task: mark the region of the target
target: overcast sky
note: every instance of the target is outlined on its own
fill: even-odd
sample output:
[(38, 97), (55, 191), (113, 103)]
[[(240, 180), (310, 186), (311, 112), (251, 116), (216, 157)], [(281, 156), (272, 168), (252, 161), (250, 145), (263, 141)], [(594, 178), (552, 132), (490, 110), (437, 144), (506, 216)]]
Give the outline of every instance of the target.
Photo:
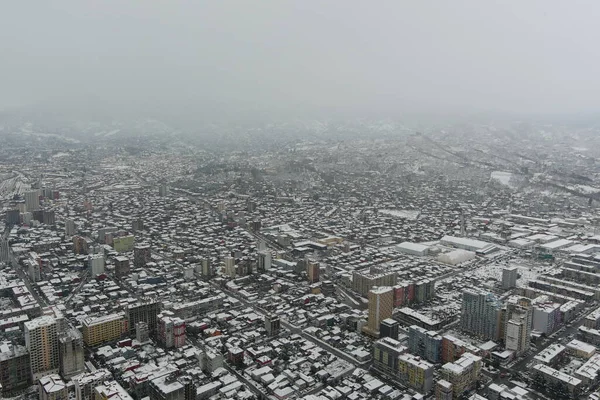
[(236, 1), (72, 0), (38, 1), (3, 1), (0, 14), (0, 107), (28, 104), (102, 107), (151, 113), (166, 110), (192, 114), (207, 110), (219, 110), (308, 113), (320, 110), (365, 114), (373, 113), (442, 112), (590, 113), (600, 110), (600, 1), (529, 0), (501, 1), (486, 0), (390, 1), (244, 0)]

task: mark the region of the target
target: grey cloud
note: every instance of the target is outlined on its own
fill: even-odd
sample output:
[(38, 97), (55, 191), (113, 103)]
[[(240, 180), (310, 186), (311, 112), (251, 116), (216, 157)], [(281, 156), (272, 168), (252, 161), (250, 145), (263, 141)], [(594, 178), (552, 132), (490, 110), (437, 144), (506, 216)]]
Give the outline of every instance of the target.
[(581, 113), (598, 111), (600, 57), (595, 43), (600, 34), (597, 24), (600, 4), (593, 1), (336, 1), (296, 1), (274, 0), (248, 1), (4, 1), (0, 15), (0, 108), (31, 103), (61, 107), (106, 107), (107, 112), (127, 110), (150, 113), (167, 111), (179, 115), (194, 114), (206, 109), (212, 112), (273, 112), (310, 113), (326, 110), (350, 113), (460, 112), (557, 113)]

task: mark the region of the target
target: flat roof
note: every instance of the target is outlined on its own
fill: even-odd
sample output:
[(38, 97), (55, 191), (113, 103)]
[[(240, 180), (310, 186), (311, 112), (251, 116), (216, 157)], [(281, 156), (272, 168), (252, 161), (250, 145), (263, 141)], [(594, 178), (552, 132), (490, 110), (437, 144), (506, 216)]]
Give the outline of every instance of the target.
[(572, 376), (555, 369), (543, 364), (536, 364), (533, 369), (537, 370), (547, 375), (552, 376), (562, 381), (570, 384), (574, 386), (579, 386), (582, 382), (581, 380)]
[(595, 346), (579, 340), (575, 339), (567, 343), (566, 347), (570, 349), (579, 350), (583, 351), (587, 353), (593, 352), (597, 349), (596, 348)]
[(447, 235), (442, 238), (440, 242), (447, 242), (452, 244), (459, 245), (467, 246), (476, 248), (481, 249), (490, 245), (490, 243), (472, 239), (466, 238), (456, 237)]
[(417, 243), (409, 242), (402, 242), (396, 246), (396, 248), (403, 249), (412, 250), (416, 251), (421, 252), (425, 251), (429, 249), (429, 246)]

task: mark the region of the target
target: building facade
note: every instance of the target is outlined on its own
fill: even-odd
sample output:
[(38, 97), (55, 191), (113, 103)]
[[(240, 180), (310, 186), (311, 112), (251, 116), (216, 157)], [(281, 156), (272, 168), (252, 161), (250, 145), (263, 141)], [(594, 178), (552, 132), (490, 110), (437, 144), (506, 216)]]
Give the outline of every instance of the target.
[(39, 379), (38, 385), (39, 389), (39, 400), (68, 400), (68, 391), (66, 383), (62, 380), (60, 376), (56, 374), (52, 374), (43, 377)]
[(441, 362), (442, 348), (442, 337), (438, 335), (436, 331), (430, 331), (415, 325), (409, 327), (409, 340), (408, 340), (410, 352), (415, 355), (417, 355), (433, 363), (437, 363)]
[(15, 345), (11, 343), (2, 343), (0, 346), (0, 380), (2, 395), (4, 397), (11, 397), (16, 392), (32, 385), (31, 374), (30, 355), (25, 346)]
[(385, 286), (395, 286), (397, 279), (397, 274), (393, 272), (381, 274), (375, 274), (353, 271), (352, 289), (358, 293), (362, 296), (368, 296), (369, 291), (374, 287)]
[(128, 327), (131, 334), (134, 333), (138, 322), (145, 322), (147, 325), (151, 335), (156, 334), (157, 320), (158, 315), (160, 312), (160, 304), (155, 301), (143, 301), (130, 305), (127, 307), (126, 314), (128, 323)]
[(508, 289), (515, 288), (517, 285), (518, 273), (519, 269), (518, 268), (513, 266), (514, 267), (509, 267), (503, 268), (502, 273), (502, 288), (507, 290)]
[(397, 340), (385, 337), (374, 342), (372, 354), (373, 360), (373, 365), (377, 370), (385, 373), (391, 376), (396, 376), (398, 373), (398, 357), (402, 354), (406, 353), (409, 350)]
[(425, 395), (433, 390), (433, 382), (434, 366), (428, 362), (424, 361), (419, 357), (408, 353), (398, 356), (398, 364), (399, 378), (402, 383)]
[(533, 322), (533, 308), (530, 299), (522, 297), (521, 298), (511, 297), (507, 302), (505, 315), (504, 332), (505, 348), (514, 352), (519, 356), (529, 349), (530, 345), (530, 339)]
[(151, 262), (151, 248), (149, 244), (140, 244), (135, 246), (134, 247), (134, 265), (136, 268), (145, 267), (147, 263)]
[(157, 316), (157, 336), (158, 342), (166, 348), (175, 348), (184, 347), (186, 340), (186, 325), (184, 320), (173, 316), (173, 312), (165, 311)]
[(370, 290), (369, 296), (368, 320), (367, 324), (363, 329), (364, 332), (369, 335), (375, 337), (379, 337), (379, 328), (382, 321), (392, 317), (393, 309), (393, 287), (378, 287)]
[(123, 314), (111, 314), (105, 316), (94, 318), (87, 318), (82, 323), (83, 340), (86, 345), (92, 347), (96, 347), (104, 343), (115, 341), (120, 339), (126, 325)]
[(457, 399), (466, 392), (475, 388), (480, 377), (482, 365), (482, 358), (471, 353), (464, 353), (458, 360), (453, 363), (447, 363), (442, 366), (441, 374), (443, 379), (451, 383), (454, 395)]
[(500, 319), (502, 315), (501, 311), (502, 307), (501, 303), (490, 293), (474, 289), (465, 289), (463, 295), (461, 313), (461, 329), (478, 337), (485, 340), (497, 340), (500, 336), (500, 331), (501, 323)]
[(59, 348), (57, 326), (55, 318), (48, 316), (42, 316), (33, 320), (25, 322), (24, 326), (25, 342), (30, 355), (32, 381), (35, 382), (45, 375), (55, 374), (59, 372)]
[(69, 329), (64, 333), (59, 335), (59, 355), (60, 361), (59, 365), (60, 375), (66, 380), (85, 371), (83, 340), (82, 334), (76, 329)]

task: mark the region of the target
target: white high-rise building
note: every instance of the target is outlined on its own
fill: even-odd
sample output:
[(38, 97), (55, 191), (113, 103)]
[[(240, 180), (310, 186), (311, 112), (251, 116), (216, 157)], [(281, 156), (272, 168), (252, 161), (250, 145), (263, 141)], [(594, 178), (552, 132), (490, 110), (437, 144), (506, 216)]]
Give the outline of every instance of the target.
[(103, 254), (91, 254), (93, 255), (89, 255), (87, 260), (88, 262), (88, 267), (91, 273), (92, 277), (94, 277), (103, 273), (104, 273), (104, 269), (105, 265), (104, 256)]
[(533, 329), (544, 334), (549, 335), (555, 331), (560, 323), (560, 304), (551, 302), (547, 303), (539, 303), (534, 306), (533, 317)]
[(10, 248), (9, 244), (7, 240), (0, 239), (0, 262), (5, 262), (9, 261), (10, 255)]
[(202, 261), (201, 270), (201, 274), (204, 278), (208, 278), (212, 277), (212, 273), (211, 262), (209, 258), (204, 258)]
[(514, 267), (509, 267), (503, 268), (502, 275), (502, 288), (504, 289), (508, 289), (515, 288), (517, 285), (518, 273), (519, 269), (518, 268), (513, 266)]
[(33, 382), (46, 375), (55, 374), (59, 372), (59, 345), (56, 320), (50, 316), (42, 316), (24, 323), (24, 333), (26, 346), (30, 354), (31, 370)]
[(39, 210), (40, 208), (40, 203), (39, 199), (40, 195), (40, 191), (39, 190), (35, 190), (33, 191), (29, 191), (24, 194), (26, 210), (30, 212), (32, 211)]
[(168, 195), (169, 193), (169, 186), (165, 184), (161, 184), (158, 189), (159, 193), (159, 196), (163, 197)]
[(526, 341), (523, 339), (526, 335), (527, 330), (523, 319), (511, 319), (506, 323), (505, 330), (505, 348), (508, 350), (514, 351), (515, 353), (520, 354), (526, 350), (525, 345)]
[(513, 296), (507, 300), (505, 319), (505, 329), (504, 333), (505, 339), (505, 349), (513, 351), (519, 355), (529, 349), (530, 345), (530, 338), (533, 322), (533, 308), (530, 299), (522, 297)]
[(236, 276), (236, 270), (235, 259), (232, 257), (225, 257), (224, 261), (225, 263), (225, 275), (231, 278), (235, 278)]
[(271, 267), (272, 258), (271, 253), (271, 252), (266, 250), (264, 251), (260, 251), (257, 256), (257, 270), (260, 271), (265, 271), (270, 269)]
[(262, 252), (266, 250), (267, 250), (266, 242), (262, 239), (257, 242), (257, 250), (258, 252)]
[(76, 226), (75, 222), (71, 219), (67, 219), (65, 222), (65, 235), (68, 237), (74, 236), (76, 233)]

